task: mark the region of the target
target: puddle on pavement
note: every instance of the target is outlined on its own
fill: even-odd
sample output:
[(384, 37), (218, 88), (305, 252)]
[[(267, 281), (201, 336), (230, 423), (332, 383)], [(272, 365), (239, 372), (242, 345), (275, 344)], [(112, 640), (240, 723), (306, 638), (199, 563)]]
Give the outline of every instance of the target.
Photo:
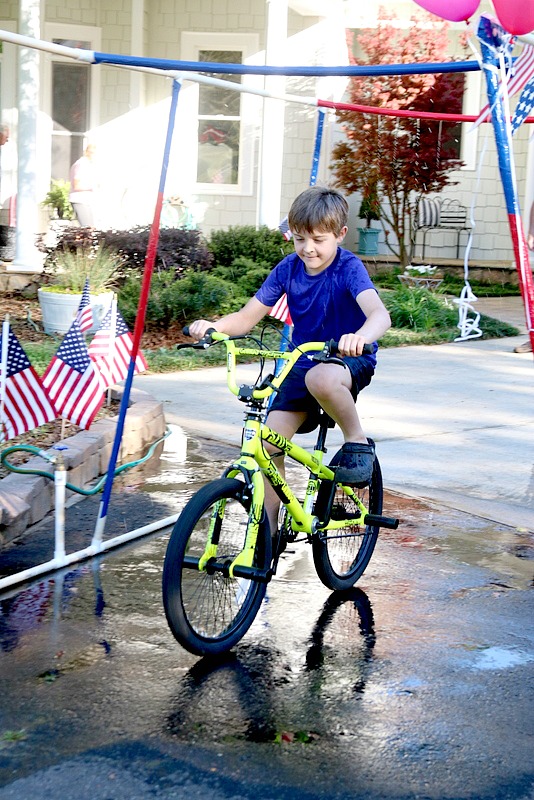
[(534, 588), (534, 532), (519, 530), (437, 505), (394, 494), (387, 502), (392, 504), (401, 520), (398, 530), (387, 535), (406, 547), (419, 547), (436, 552), (440, 552), (462, 563), (492, 570), (504, 578), (501, 588)]
[[(509, 603), (516, 619), (522, 620), (513, 602), (524, 595), (503, 587), (528, 588), (533, 577), (520, 569), (533, 563), (523, 556), (533, 544), (528, 535), (428, 503), (388, 493), (384, 505), (389, 516), (398, 513), (402, 521), (399, 530), (386, 532), (361, 583), (348, 593), (329, 593), (315, 574), (308, 546), (287, 555), (287, 568), (269, 585), (266, 600), (245, 639), (225, 658), (216, 661), (192, 657), (173, 640), (164, 617), (161, 598), (161, 570), (168, 534), (157, 534), (0, 598), (0, 657), (5, 729), (26, 731), (24, 740), (5, 757), (4, 777), (9, 780), (40, 765), (56, 763), (57, 752), (73, 754), (130, 738), (166, 737), (166, 742), (215, 745), (219, 748), (278, 744), (324, 754), (349, 776), (352, 764), (376, 777), (377, 757), (384, 751), (399, 775), (420, 757), (429, 772), (475, 741), (464, 714), (464, 705), (481, 696), (499, 704), (499, 694), (480, 682), (523, 666), (534, 658), (524, 643), (516, 647), (517, 631), (510, 631), (502, 606)], [(184, 439), (179, 429), (174, 431), (160, 461), (129, 484), (157, 497), (175, 496), (181, 506), (197, 485), (218, 476), (231, 456), (232, 448)], [(485, 593), (473, 593), (483, 581), (503, 591), (497, 621), (490, 595), (484, 612)], [(487, 707), (483, 698), (476, 731), (486, 753)], [(465, 614), (468, 603), (476, 604), (476, 614)], [(462, 565), (474, 565), (492, 572), (469, 570)], [(434, 762), (426, 763), (431, 742)]]

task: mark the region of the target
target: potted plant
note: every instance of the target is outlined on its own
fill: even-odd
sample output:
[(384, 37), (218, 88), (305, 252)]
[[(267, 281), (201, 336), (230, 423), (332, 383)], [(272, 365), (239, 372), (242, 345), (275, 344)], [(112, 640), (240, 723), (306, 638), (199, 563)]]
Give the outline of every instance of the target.
[(39, 287), (38, 296), (43, 318), (43, 326), (46, 333), (66, 333), (72, 323), (80, 303), (86, 279), (89, 278), (90, 298), (94, 321), (89, 333), (96, 332), (111, 302), (113, 295), (112, 290), (122, 262), (121, 256), (102, 245), (85, 245), (72, 249), (65, 247), (52, 252), (47, 260), (44, 270), (45, 275), (49, 277), (50, 284)]
[(360, 219), (366, 219), (366, 228), (358, 227), (359, 235), (358, 252), (361, 254), (378, 254), (378, 242), (379, 230), (372, 227), (372, 220), (379, 220), (381, 215), (380, 210), (380, 205), (376, 182), (365, 187), (358, 215)]
[(69, 199), (70, 185), (69, 181), (57, 180), (52, 180), (50, 188), (42, 203), (43, 207), (49, 207), (52, 211), (52, 218), (62, 220), (74, 220), (74, 212)]
[(443, 275), (439, 272), (437, 266), (427, 265), (410, 265), (409, 263), (402, 274), (398, 275), (399, 280), (406, 285), (411, 286), (418, 286), (431, 290), (435, 290), (439, 288), (443, 281)]

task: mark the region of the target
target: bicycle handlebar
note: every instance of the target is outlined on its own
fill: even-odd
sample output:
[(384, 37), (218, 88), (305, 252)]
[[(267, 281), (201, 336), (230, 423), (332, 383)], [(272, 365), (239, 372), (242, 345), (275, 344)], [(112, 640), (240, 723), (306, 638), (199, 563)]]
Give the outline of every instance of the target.
[[(314, 352), (320, 355), (308, 357), (319, 362), (337, 363), (345, 367), (344, 361), (334, 356), (338, 351), (339, 342), (332, 339), (326, 342), (309, 342), (301, 344), (291, 351), (271, 350), (258, 347), (253, 348), (236, 346), (235, 341), (240, 340), (247, 340), (248, 335), (231, 336), (219, 332), (214, 328), (209, 328), (201, 340), (195, 343), (184, 343), (177, 345), (177, 349), (189, 348), (198, 349), (206, 349), (221, 342), (225, 345), (227, 352), (227, 385), (231, 392), (243, 400), (263, 400), (278, 390), (298, 359), (303, 355)], [(251, 356), (286, 361), (285, 365), (276, 376), (270, 375), (264, 379), (259, 387), (250, 386), (237, 386), (235, 378), (235, 373), (237, 365), (237, 356)], [(374, 351), (372, 345), (364, 344), (363, 354), (370, 354)], [(188, 326), (184, 326), (183, 331), (184, 335), (190, 335)]]

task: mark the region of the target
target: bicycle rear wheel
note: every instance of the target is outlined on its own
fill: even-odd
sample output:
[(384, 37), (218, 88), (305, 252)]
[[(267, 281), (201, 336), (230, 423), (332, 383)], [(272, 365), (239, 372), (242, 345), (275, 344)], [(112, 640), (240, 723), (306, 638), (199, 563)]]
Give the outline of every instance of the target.
[[(373, 554), (379, 530), (377, 526), (363, 526), (355, 525), (336, 531), (327, 531), (324, 536), (314, 535), (312, 541), (313, 559), (318, 576), (325, 586), (333, 590), (343, 590), (352, 587), (364, 572)], [(380, 515), (382, 511), (383, 495), (382, 476), (378, 460), (375, 456), (372, 479), (369, 485), (361, 489), (353, 489), (371, 514)], [(346, 519), (349, 515), (359, 512), (356, 503), (342, 490), (341, 486), (337, 486), (331, 513), (331, 519)], [(335, 456), (331, 464), (335, 466)]]
[[(217, 544), (217, 562), (230, 564), (243, 548), (247, 530), (250, 501), (245, 496), (245, 485), (241, 480), (222, 478), (210, 482), (196, 493), (186, 505), (176, 523), (168, 544), (164, 563), (162, 584), (164, 609), (170, 629), (179, 643), (189, 651), (197, 655), (217, 655), (231, 649), (245, 634), (254, 620), (265, 594), (266, 584), (253, 579), (229, 576), (228, 572), (201, 570), (184, 565), (184, 560), (198, 559), (204, 552), (211, 523), (215, 518), (215, 530), (212, 541)], [(260, 525), (253, 566), (266, 570), (271, 560), (271, 540), (268, 523), (265, 518)]]

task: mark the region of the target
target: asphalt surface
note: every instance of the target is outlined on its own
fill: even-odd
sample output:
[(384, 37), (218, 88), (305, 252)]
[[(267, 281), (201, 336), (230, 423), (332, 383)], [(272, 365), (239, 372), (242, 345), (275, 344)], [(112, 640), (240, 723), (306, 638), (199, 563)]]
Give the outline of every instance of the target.
[[(477, 308), (483, 313), (513, 324), (522, 332), (521, 336), (502, 339), (479, 340), (431, 346), (393, 348), (379, 351), (379, 365), (371, 384), (358, 399), (359, 413), (367, 433), (375, 440), (387, 487), (414, 497), (437, 500), (451, 507), (517, 528), (534, 529), (534, 362), (532, 353), (515, 354), (513, 348), (525, 340), (524, 310), (520, 296), (479, 300)], [(136, 385), (163, 400), (167, 419), (193, 434), (234, 445), (239, 442), (242, 422), (242, 406), (227, 389), (225, 367), (186, 372), (137, 377)], [(238, 382), (252, 383), (258, 367), (246, 365), (238, 373)], [(336, 427), (329, 439), (332, 448), (342, 445), (341, 432)], [(299, 436), (298, 441), (305, 446), (313, 444), (314, 434)]]
[[(164, 531), (0, 597), (0, 800), (253, 800), (483, 800), (534, 800), (534, 559), (532, 454), (532, 354), (513, 354), (513, 347), (525, 339), (524, 334), (510, 339), (383, 351), (377, 375), (358, 403), (369, 434), (376, 438), (386, 486), (385, 513), (402, 518), (398, 531), (383, 531), (368, 569), (353, 592), (336, 596), (319, 583), (306, 544), (289, 548), (253, 627), (228, 658), (216, 663), (188, 655), (172, 638), (161, 607), (161, 570), (168, 534)], [(218, 475), (237, 445), (242, 418), (242, 407), (226, 388), (222, 369), (167, 376), (139, 376), (137, 384), (164, 401), (173, 432), (160, 459), (118, 479), (106, 534), (112, 536), (178, 511), (201, 483)], [(2, 554), (2, 568), (24, 568), (32, 559), (49, 559), (54, 521), (46, 520), (32, 531), (31, 540)], [(92, 533), (99, 503), (92, 497), (67, 509), (67, 547), (84, 547)], [(521, 326), (520, 307), (507, 302), (501, 316)]]

